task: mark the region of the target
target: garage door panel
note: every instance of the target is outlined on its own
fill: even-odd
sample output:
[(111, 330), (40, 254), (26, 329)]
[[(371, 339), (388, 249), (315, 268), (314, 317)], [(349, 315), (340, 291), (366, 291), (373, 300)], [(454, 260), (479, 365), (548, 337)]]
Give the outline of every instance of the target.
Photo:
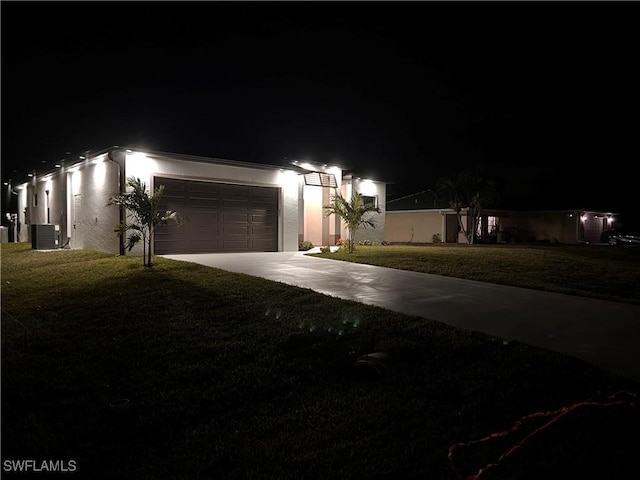
[(221, 233), (223, 237), (231, 237), (235, 236), (245, 238), (249, 236), (249, 227), (246, 225), (242, 225), (234, 225), (233, 226), (227, 225), (221, 227)]
[(169, 251), (177, 251), (183, 248), (184, 246), (183, 242), (175, 240), (166, 241), (162, 241), (156, 238), (154, 244), (156, 250)]
[(249, 218), (252, 224), (253, 223), (274, 223), (276, 219), (276, 217), (267, 213), (260, 213), (250, 212), (249, 214)]
[(191, 234), (187, 237), (191, 242), (196, 237), (201, 237), (207, 241), (212, 242), (216, 240), (221, 234), (220, 227), (199, 227), (197, 230), (197, 235)]
[(184, 181), (182, 181), (192, 194), (200, 194), (198, 193), (213, 194), (211, 193), (219, 194), (222, 190), (222, 185), (220, 184), (207, 182), (189, 181)]
[(252, 198), (257, 199), (269, 199), (269, 200), (273, 198), (274, 193), (271, 188), (267, 187), (257, 187), (253, 189), (252, 189), (250, 194)]
[(201, 209), (220, 209), (220, 199), (216, 198), (195, 198), (191, 197), (188, 201), (188, 205), (190, 208)]
[(186, 190), (187, 186), (184, 181), (176, 179), (164, 178), (160, 178), (156, 177), (155, 186), (158, 187), (161, 185), (163, 185), (165, 189), (165, 193), (174, 192), (183, 192)]
[(221, 219), (221, 212), (218, 210), (194, 209), (189, 212), (187, 216), (193, 221), (204, 222), (219, 222)]
[(243, 185), (233, 184), (218, 184), (221, 188), (221, 190), (224, 194), (224, 196), (232, 196), (236, 195), (249, 196), (249, 188), (260, 188), (258, 187), (251, 187)]
[(226, 212), (222, 211), (221, 214), (222, 219), (222, 223), (240, 223), (245, 224), (249, 223), (249, 219), (247, 213), (236, 213)]
[(246, 199), (236, 199), (224, 198), (221, 199), (220, 208), (227, 210), (240, 211), (248, 211), (248, 204)]
[(242, 239), (223, 239), (221, 249), (225, 251), (251, 251), (249, 239), (244, 238)]
[(279, 188), (236, 185), (187, 180), (166, 179), (156, 176), (155, 185), (165, 184), (165, 193), (161, 201), (160, 210), (170, 209), (178, 212), (182, 219), (181, 227), (171, 224), (157, 228), (154, 243), (157, 254), (259, 251), (277, 251), (278, 239), (278, 216)]

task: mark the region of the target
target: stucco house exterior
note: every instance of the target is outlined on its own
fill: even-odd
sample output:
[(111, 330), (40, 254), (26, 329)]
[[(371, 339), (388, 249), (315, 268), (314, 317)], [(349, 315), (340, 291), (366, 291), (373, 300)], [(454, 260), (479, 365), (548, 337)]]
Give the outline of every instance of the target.
[(32, 173), (27, 182), (14, 186), (18, 196), (17, 223), (21, 228), (17, 240), (33, 242), (40, 230), (55, 231), (55, 248), (89, 249), (125, 255), (123, 243), (114, 231), (125, 213), (118, 207), (108, 204), (110, 198), (126, 190), (126, 178), (135, 177), (140, 179), (152, 190), (164, 184), (164, 194), (159, 208), (178, 212), (182, 221), (156, 227), (153, 243), (154, 254), (278, 251), (297, 251), (301, 242), (306, 240), (317, 246), (334, 245), (339, 238), (348, 238), (346, 229), (339, 217), (325, 217), (323, 207), (336, 192), (350, 197), (354, 190), (381, 207), (381, 214), (374, 214), (378, 229), (367, 231), (372, 241), (382, 241), (384, 233), (384, 203), (387, 185), (383, 182), (361, 179), (343, 167), (294, 161), (286, 165), (268, 165), (213, 158), (132, 149), (114, 146), (101, 151), (60, 162), (50, 171)]
[[(598, 244), (603, 231), (614, 227), (619, 214), (614, 212), (592, 211), (584, 209), (525, 211), (498, 209), (485, 209), (481, 217), (475, 237), (484, 242), (545, 242), (571, 244)], [(455, 211), (438, 203), (432, 191), (428, 190), (387, 203), (384, 241), (391, 243), (467, 243), (466, 239), (460, 230), (458, 218)], [(467, 229), (467, 217), (464, 208), (462, 214), (462, 221)]]

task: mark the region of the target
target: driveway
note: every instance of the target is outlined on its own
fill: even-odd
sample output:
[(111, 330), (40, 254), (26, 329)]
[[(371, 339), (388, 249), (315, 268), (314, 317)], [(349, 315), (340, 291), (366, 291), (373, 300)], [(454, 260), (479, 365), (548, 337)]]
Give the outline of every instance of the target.
[(390, 310), (431, 319), (460, 328), (481, 332), (507, 340), (516, 340), (538, 347), (571, 355), (636, 381), (640, 381), (640, 305), (635, 305), (539, 291), (361, 264), (311, 257), (302, 252), (270, 252), (262, 253), (168, 255), (164, 257), (251, 275), (314, 290), (319, 293), (381, 307)]

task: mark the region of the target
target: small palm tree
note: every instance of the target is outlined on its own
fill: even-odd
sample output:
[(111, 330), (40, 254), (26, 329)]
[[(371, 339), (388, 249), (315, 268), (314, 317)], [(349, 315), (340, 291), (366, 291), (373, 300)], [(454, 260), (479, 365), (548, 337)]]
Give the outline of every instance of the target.
[(172, 211), (158, 212), (158, 205), (164, 191), (163, 184), (156, 188), (153, 194), (148, 193), (145, 184), (138, 178), (130, 177), (126, 180), (129, 191), (111, 198), (109, 205), (117, 205), (125, 208), (128, 214), (134, 219), (130, 224), (126, 221), (120, 223), (114, 231), (121, 237), (125, 236), (129, 230), (133, 231), (128, 238), (125, 246), (130, 252), (138, 242), (143, 241), (143, 265), (152, 267), (152, 253), (151, 244), (153, 231), (157, 225), (165, 224), (170, 220), (178, 221), (177, 213)]
[(380, 213), (380, 209), (372, 204), (365, 204), (360, 193), (354, 192), (349, 202), (341, 194), (332, 195), (330, 204), (323, 207), (325, 217), (335, 215), (341, 218), (345, 223), (349, 231), (349, 243), (348, 252), (352, 254), (354, 247), (354, 233), (361, 227), (365, 228), (370, 227), (375, 228), (375, 221), (371, 218), (365, 218), (365, 215), (372, 213)]

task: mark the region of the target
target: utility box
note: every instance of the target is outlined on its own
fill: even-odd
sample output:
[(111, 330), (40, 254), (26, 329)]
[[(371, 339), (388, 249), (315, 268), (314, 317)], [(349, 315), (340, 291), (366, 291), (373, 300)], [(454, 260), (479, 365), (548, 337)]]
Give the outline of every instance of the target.
[(51, 224), (31, 224), (31, 235), (32, 249), (39, 250), (51, 250), (56, 249), (56, 238), (55, 225)]

